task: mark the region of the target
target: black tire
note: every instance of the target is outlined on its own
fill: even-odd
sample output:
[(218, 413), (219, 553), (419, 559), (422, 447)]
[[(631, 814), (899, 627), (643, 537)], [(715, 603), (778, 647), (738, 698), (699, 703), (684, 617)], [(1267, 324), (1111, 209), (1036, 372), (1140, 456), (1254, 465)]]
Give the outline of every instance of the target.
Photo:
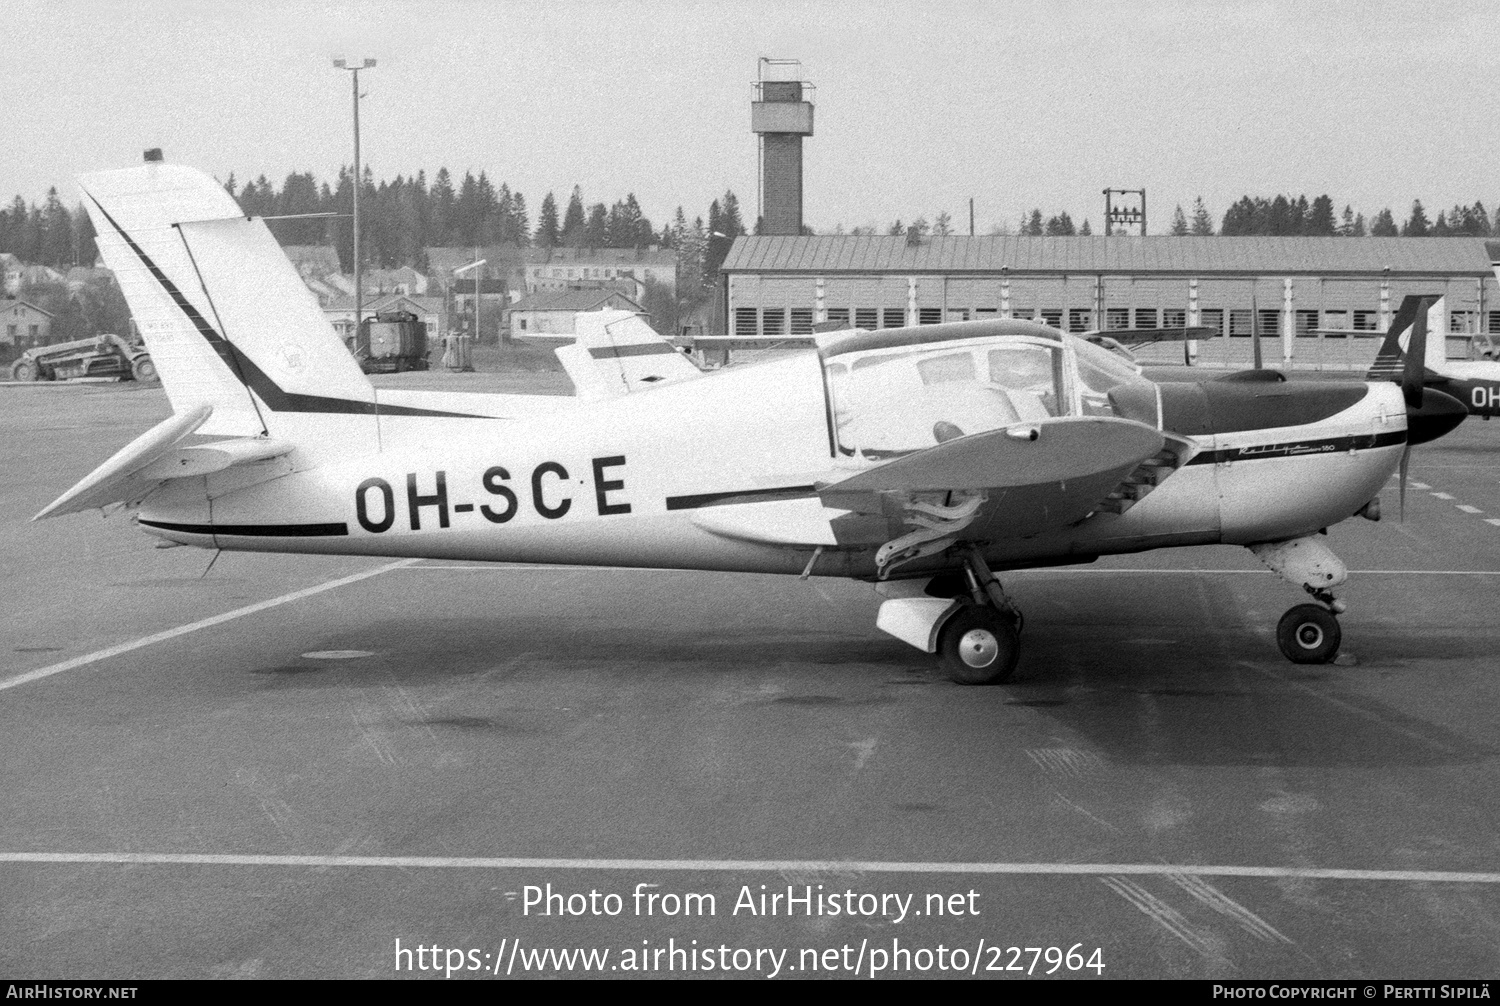
[(23, 358), (14, 362), (11, 368), (11, 376), (13, 380), (20, 382), (38, 381), (41, 377), (40, 367), (35, 361)]
[(1324, 607), (1314, 604), (1301, 604), (1289, 609), (1278, 622), (1277, 643), (1283, 654), (1292, 662), (1302, 664), (1317, 664), (1331, 662), (1337, 654), (1341, 643), (1341, 629), (1336, 616)]
[(135, 358), (131, 366), (131, 374), (134, 380), (142, 383), (157, 380), (157, 370), (149, 355), (143, 355)]
[(939, 639), (939, 655), (953, 682), (965, 685), (986, 685), (1003, 683), (1013, 676), (1019, 654), (1019, 635), (1014, 621), (987, 606), (965, 605), (945, 626)]

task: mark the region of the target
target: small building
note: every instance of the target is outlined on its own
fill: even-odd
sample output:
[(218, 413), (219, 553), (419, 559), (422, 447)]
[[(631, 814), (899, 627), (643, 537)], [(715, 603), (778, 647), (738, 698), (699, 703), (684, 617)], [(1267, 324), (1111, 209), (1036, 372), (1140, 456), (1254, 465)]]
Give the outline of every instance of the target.
[(0, 252), (0, 296), (13, 297), (18, 293), (21, 284), (22, 264), (19, 258), (13, 254)]
[[(397, 294), (384, 294), (365, 298), (362, 313), (364, 319), (379, 313), (406, 311), (414, 314), (425, 324), (429, 346), (439, 346), (447, 331), (447, 319), (442, 298), (410, 296)], [(354, 301), (352, 297), (343, 297), (324, 306), (324, 313), (341, 339), (351, 346), (354, 338)]]
[(19, 299), (0, 299), (0, 345), (18, 351), (46, 343), (49, 339), (53, 314)]
[(507, 313), (511, 338), (534, 344), (556, 346), (573, 342), (575, 335), (575, 317), (578, 313), (609, 309), (642, 313), (642, 308), (638, 302), (616, 290), (562, 290), (528, 295), (511, 307)]
[(529, 249), (532, 253), (525, 267), (525, 288), (528, 293), (595, 287), (611, 284), (628, 283), (634, 287), (633, 298), (637, 300), (644, 296), (647, 282), (662, 286), (675, 295), (678, 261), (676, 252), (650, 246), (638, 248), (578, 248), (566, 247)]

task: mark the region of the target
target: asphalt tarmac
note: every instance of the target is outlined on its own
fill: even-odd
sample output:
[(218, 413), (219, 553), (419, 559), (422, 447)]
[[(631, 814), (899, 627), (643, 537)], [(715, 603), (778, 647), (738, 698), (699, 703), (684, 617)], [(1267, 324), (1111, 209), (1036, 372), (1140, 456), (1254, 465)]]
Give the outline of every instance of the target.
[(1500, 424), (1473, 422), (1413, 455), (1405, 524), (1398, 522), (1394, 482), (1380, 523), (1354, 519), (1331, 529), (1329, 542), (1351, 568), (1341, 663), (1310, 668), (1286, 663), (1273, 643), (1276, 618), (1304, 598), (1237, 547), (1168, 550), (1004, 577), (1027, 617), (1017, 680), (993, 689), (950, 685), (925, 656), (874, 629), (875, 595), (863, 583), (688, 572), (570, 569), (223, 553), (156, 548), (122, 516), (77, 515), (33, 524), (27, 518), (170, 410), (160, 389), (123, 385), (0, 387), (0, 591), (0, 976), (30, 979), (218, 977), (871, 976), (1468, 979), (1500, 973)]

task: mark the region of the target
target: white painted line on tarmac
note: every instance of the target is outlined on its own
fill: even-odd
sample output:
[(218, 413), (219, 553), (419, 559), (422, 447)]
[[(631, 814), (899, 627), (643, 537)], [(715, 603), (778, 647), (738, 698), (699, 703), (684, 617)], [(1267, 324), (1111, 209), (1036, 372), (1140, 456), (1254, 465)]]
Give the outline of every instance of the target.
[[(1108, 569), (1031, 568), (1002, 571), (1007, 576), (1019, 573), (1046, 574), (1098, 575), (1103, 574), (1238, 574), (1273, 575), (1270, 569), (1178, 569), (1153, 568), (1143, 569)], [(1500, 570), (1427, 570), (1405, 569), (1349, 569), (1349, 574), (1376, 575), (1431, 575), (1454, 576), (1500, 576)], [(1500, 523), (1499, 519), (1490, 523)]]
[(470, 869), (701, 872), (801, 872), (1091, 876), (1130, 875), (1317, 879), (1386, 882), (1500, 884), (1500, 872), (1357, 869), (1304, 867), (1171, 864), (1004, 862), (936, 862), (805, 860), (657, 859), (312, 855), (251, 855), (175, 853), (82, 853), (0, 852), (0, 864), (93, 864), (321, 868)]
[(1500, 526), (1500, 518), (1486, 518), (1485, 522), (1496, 526)]
[[(565, 565), (442, 565), (420, 564), (400, 567), (405, 570), (426, 572), (452, 570), (501, 572), (560, 572), (577, 571), (600, 572), (715, 572), (651, 567), (585, 567)], [(1199, 568), (1181, 569), (1159, 568), (1128, 569), (1122, 568), (1084, 569), (1037, 567), (1001, 571), (1006, 575), (1023, 574), (1116, 575), (1143, 574), (1240, 574), (1273, 575), (1269, 569), (1207, 569)], [(1500, 570), (1470, 570), (1350, 569), (1350, 574), (1486, 576), (1500, 576)], [(1500, 525), (1500, 518), (1488, 522)]]
[(1429, 493), (1436, 498), (1450, 501), (1456, 498), (1452, 495), (1444, 492), (1433, 492)]
[(414, 563), (416, 559), (403, 559), (374, 569), (336, 579), (148, 636), (17, 675), (0, 681), (0, 690), (5, 690), (144, 647), (258, 612), (378, 575)]

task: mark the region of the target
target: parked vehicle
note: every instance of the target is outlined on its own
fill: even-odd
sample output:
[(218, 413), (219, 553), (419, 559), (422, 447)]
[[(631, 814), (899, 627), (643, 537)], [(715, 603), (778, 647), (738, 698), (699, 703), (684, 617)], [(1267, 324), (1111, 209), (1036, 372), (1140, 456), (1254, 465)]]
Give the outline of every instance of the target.
[(429, 369), (428, 344), (425, 324), (409, 311), (379, 312), (371, 318), (363, 318), (352, 350), (364, 373), (391, 372)]
[(65, 380), (82, 378), (113, 377), (123, 380), (151, 381), (157, 379), (156, 367), (144, 347), (116, 334), (103, 334), (88, 339), (38, 346), (24, 352), (11, 366), (11, 378), (16, 381)]

